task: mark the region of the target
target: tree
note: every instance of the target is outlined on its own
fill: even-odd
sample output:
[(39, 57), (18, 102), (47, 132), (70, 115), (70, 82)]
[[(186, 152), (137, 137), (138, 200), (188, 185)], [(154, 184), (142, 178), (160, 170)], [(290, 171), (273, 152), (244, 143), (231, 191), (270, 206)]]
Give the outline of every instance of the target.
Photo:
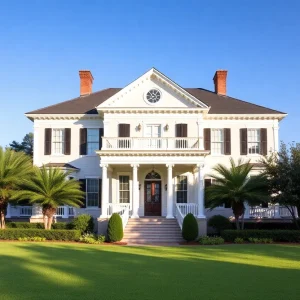
[(45, 229), (51, 229), (54, 215), (58, 206), (67, 205), (75, 207), (82, 205), (81, 199), (83, 198), (84, 194), (80, 189), (80, 182), (74, 179), (67, 180), (71, 172), (64, 172), (58, 168), (47, 168), (44, 166), (40, 168), (35, 167), (33, 176), (24, 181), (22, 188), (24, 189), (14, 196), (20, 200), (28, 199), (30, 203), (35, 203), (41, 205), (44, 218)]
[(288, 209), (297, 228), (299, 229), (299, 225), (297, 221), (296, 207), (299, 214), (300, 210), (300, 144), (295, 144), (288, 147), (286, 144), (282, 143), (280, 147), (280, 151), (262, 160), (265, 168), (265, 173), (268, 179), (268, 185), (269, 191), (272, 196), (272, 203), (280, 205)]
[[(232, 158), (230, 158), (230, 168), (228, 168), (224, 165), (220, 164), (216, 165), (212, 170), (216, 173), (210, 175), (216, 182), (205, 190), (206, 200), (206, 204), (211, 210), (226, 203), (229, 203), (233, 211), (235, 217), (236, 229), (244, 229), (244, 219), (245, 205), (246, 203), (251, 206), (257, 205), (261, 203), (268, 202), (269, 198), (269, 195), (267, 187), (267, 181), (265, 175), (261, 174), (249, 177), (253, 166), (250, 162), (250, 160), (245, 163), (239, 158), (237, 165)], [(242, 225), (240, 228), (240, 217), (242, 217)]]
[(23, 151), (24, 152), (32, 157), (33, 155), (33, 133), (29, 133), (27, 134), (26, 134), (21, 143), (14, 141), (11, 143), (9, 145), (11, 149), (17, 152)]
[(5, 213), (7, 206), (9, 202), (13, 201), (14, 196), (19, 193), (19, 190), (25, 178), (28, 178), (32, 172), (32, 164), (31, 160), (29, 156), (22, 152), (16, 152), (10, 149), (5, 150), (0, 146), (0, 228), (3, 229), (5, 228)]

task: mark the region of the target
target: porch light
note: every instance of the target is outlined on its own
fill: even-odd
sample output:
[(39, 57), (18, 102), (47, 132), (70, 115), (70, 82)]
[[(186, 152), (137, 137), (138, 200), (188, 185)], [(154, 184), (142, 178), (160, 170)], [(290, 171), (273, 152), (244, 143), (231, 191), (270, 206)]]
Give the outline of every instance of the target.
[(168, 131), (169, 129), (169, 125), (167, 123), (165, 126), (165, 131)]
[(139, 126), (138, 124), (137, 128), (139, 132), (142, 128), (142, 126), (139, 122)]
[(139, 191), (141, 188), (141, 184), (139, 184)]
[(165, 185), (165, 190), (166, 192), (168, 187), (166, 183)]

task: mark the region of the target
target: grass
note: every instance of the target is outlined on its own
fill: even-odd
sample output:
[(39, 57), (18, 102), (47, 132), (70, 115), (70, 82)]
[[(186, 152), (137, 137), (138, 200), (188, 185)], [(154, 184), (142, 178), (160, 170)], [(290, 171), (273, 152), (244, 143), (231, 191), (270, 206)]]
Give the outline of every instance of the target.
[(47, 243), (2, 242), (0, 246), (0, 299), (8, 300), (13, 299), (105, 299), (131, 299), (178, 299), (182, 300), (203, 299), (209, 300), (228, 299), (253, 299), (257, 300), (290, 299), (299, 299), (300, 291), (299, 279), (300, 275), (300, 245), (233, 245), (198, 247), (138, 247), (104, 246), (77, 244)]

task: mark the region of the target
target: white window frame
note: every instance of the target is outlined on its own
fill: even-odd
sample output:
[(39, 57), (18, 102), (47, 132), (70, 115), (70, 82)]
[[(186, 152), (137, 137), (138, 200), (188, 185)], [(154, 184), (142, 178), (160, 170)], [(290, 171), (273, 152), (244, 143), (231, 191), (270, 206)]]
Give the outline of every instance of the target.
[[(89, 153), (89, 144), (96, 144), (97, 146), (97, 150), (100, 150), (98, 149), (99, 147), (99, 128), (87, 128), (87, 136), (86, 151), (86, 155), (91, 156), (95, 156), (97, 155), (94, 150), (92, 153)], [(89, 134), (89, 130), (92, 130), (97, 132), (98, 141), (96, 142), (89, 142), (88, 140)]]
[(120, 199), (120, 186), (119, 177), (122, 176), (129, 176), (129, 193), (130, 191), (129, 195), (130, 199), (129, 200), (130, 207), (132, 205), (132, 201), (133, 197), (132, 192), (133, 194), (132, 185), (132, 174), (129, 172), (119, 172), (117, 173), (116, 188), (117, 193), (116, 197), (118, 205), (120, 202), (121, 204)]
[[(102, 191), (99, 191), (99, 177), (87, 177), (85, 178), (86, 182), (86, 208), (91, 209), (99, 209), (99, 193)], [(98, 195), (97, 199), (98, 203), (97, 206), (89, 206), (88, 203), (88, 193), (96, 193), (94, 192), (88, 192), (88, 180), (97, 180), (98, 193), (96, 194)]]
[[(186, 188), (186, 190), (178, 190), (181, 191), (186, 191), (187, 199), (186, 197), (187, 202), (185, 203), (189, 203), (188, 199), (189, 191), (189, 175), (186, 173), (176, 173), (175, 176), (175, 191), (176, 199), (176, 203), (178, 203), (177, 200), (177, 190), (178, 192), (177, 188), (178, 180), (177, 182), (178, 177), (182, 176), (186, 177), (187, 181)], [(183, 203), (185, 202), (181, 202), (179, 203)]]
[[(211, 128), (211, 153), (215, 155), (224, 155), (225, 146), (224, 139), (224, 128)], [(221, 140), (215, 140), (215, 136), (216, 137), (213, 133), (217, 131), (219, 131), (222, 133), (220, 134)], [(214, 147), (216, 144), (220, 144), (220, 151), (215, 151), (216, 147)]]
[[(247, 154), (250, 155), (260, 155), (261, 151), (261, 129), (259, 128), (247, 128)], [(252, 146), (258, 145), (258, 152), (252, 153), (251, 154), (249, 150), (252, 143)], [(254, 139), (250, 141), (249, 136), (249, 132), (251, 132), (252, 131), (257, 131), (257, 133), (255, 136), (255, 134), (251, 137), (255, 137), (256, 136), (256, 142)]]
[[(52, 139), (51, 143), (52, 155), (64, 155), (65, 145), (65, 128), (52, 128), (52, 133), (51, 131), (52, 138), (50, 139)], [(62, 140), (61, 142), (59, 141), (54, 141), (55, 133), (56, 131), (60, 131), (62, 132), (61, 136)], [(56, 151), (57, 147), (56, 148), (55, 144), (61, 144), (61, 152), (58, 152)]]

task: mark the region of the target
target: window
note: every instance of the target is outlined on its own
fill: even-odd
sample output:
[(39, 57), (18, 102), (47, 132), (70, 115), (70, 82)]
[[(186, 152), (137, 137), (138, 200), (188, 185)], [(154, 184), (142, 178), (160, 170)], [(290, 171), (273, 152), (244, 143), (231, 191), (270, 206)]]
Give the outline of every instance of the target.
[(161, 98), (161, 94), (159, 90), (155, 89), (151, 89), (151, 90), (147, 92), (146, 97), (146, 98), (148, 102), (153, 104), (158, 102)]
[(53, 135), (52, 142), (52, 148), (53, 154), (64, 154), (64, 148), (65, 130), (63, 129), (52, 129), (52, 137)]
[(129, 180), (129, 176), (119, 176), (119, 203), (130, 203), (130, 191)]
[(95, 154), (95, 151), (99, 150), (99, 129), (87, 129), (87, 155)]
[(213, 154), (224, 154), (224, 130), (222, 129), (211, 129), (211, 149)]
[(251, 154), (260, 154), (260, 129), (248, 129), (247, 132), (247, 139), (248, 153)]
[(187, 203), (187, 176), (180, 175), (176, 177), (176, 195), (177, 203)]
[(86, 180), (86, 191), (87, 207), (98, 207), (99, 201), (99, 179), (91, 179), (91, 178)]

